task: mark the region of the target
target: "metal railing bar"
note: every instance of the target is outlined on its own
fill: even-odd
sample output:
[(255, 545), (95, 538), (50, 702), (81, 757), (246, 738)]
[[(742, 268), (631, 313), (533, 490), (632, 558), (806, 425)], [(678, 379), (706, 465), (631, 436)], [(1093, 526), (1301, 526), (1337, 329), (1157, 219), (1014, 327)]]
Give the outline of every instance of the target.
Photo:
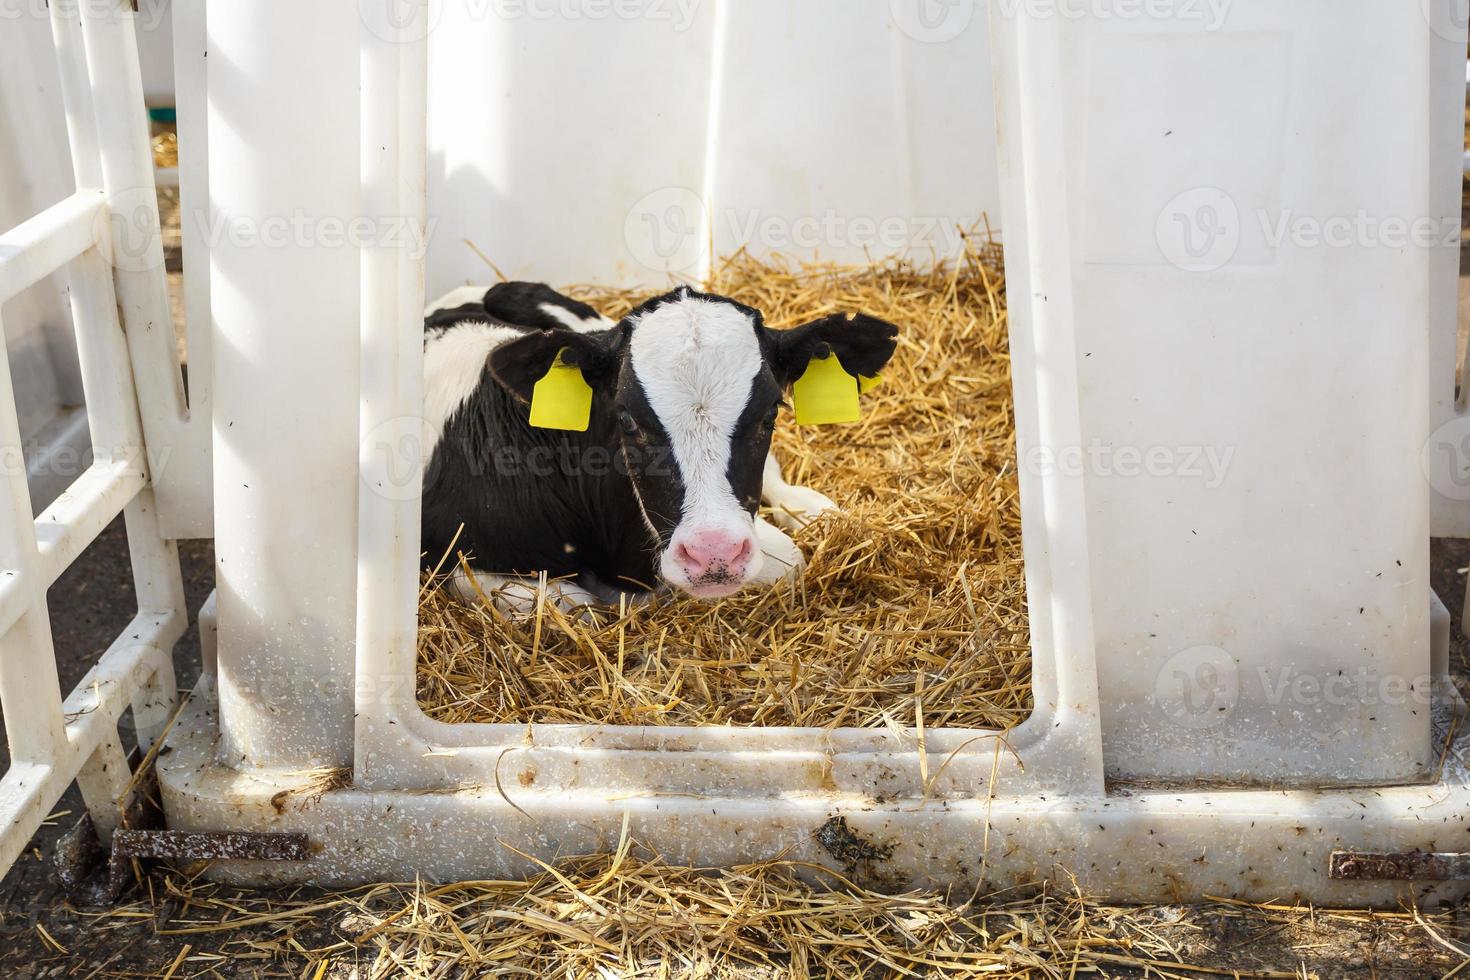
[[(166, 653), (184, 630), (182, 618), (171, 614), (163, 616), (138, 615), (65, 701), (66, 733), (51, 761), (14, 760), (0, 781), (0, 867), (8, 867), (18, 858), (57, 800), (85, 765), (110, 740), (116, 740), (116, 725), (127, 705), (128, 684), (151, 678), (172, 688), (174, 681), (171, 661)], [(106, 823), (115, 804), (109, 800), (102, 819)], [(94, 781), (92, 789), (105, 793)]]
[(49, 0), (53, 42), (55, 49), (74, 177), (78, 189), (100, 188), (102, 184), (95, 111), (81, 30), (78, 0)]
[(98, 242), (100, 234), (106, 227), (104, 199), (100, 191), (81, 191), (68, 197), (0, 236), (0, 303), (10, 299), (48, 275), (57, 271)]
[[(61, 695), (44, 589), (37, 587), (39, 559), (28, 481), (24, 465), (9, 465), (0, 474), (0, 568), (14, 571), (22, 612), (0, 636), (0, 704), (13, 762), (54, 762), (64, 741)], [(19, 460), (22, 444), (8, 358), (0, 358), (0, 450)]]
[(108, 0), (80, 4), (81, 23), (96, 118), (103, 187), (115, 220), (111, 221), (113, 276), (118, 310), (126, 335), (143, 427), (153, 445), (174, 445), (188, 417), (183, 384), (168, 298), (147, 113), (144, 103), (131, 0)]
[(49, 587), (146, 486), (146, 479), (137, 462), (123, 457), (117, 460), (95, 462), (35, 520), (39, 559), (38, 568), (45, 586)]
[(166, 653), (187, 627), (180, 615), (140, 613), (134, 617), (67, 697), (63, 706), (66, 742), (77, 754), (78, 762), (91, 755), (115, 727), (124, 710), (132, 705), (133, 690), (161, 672), (166, 672), (169, 686), (173, 683), (172, 661)]
[(37, 762), (13, 761), (0, 780), (0, 847), (0, 867), (9, 868), (29, 844), (32, 836), (48, 815), (51, 805), (71, 780), (70, 775), (64, 776), (52, 765)]
[(95, 463), (35, 520), (37, 548), (37, 559), (31, 572), (8, 567), (0, 571), (0, 636), (14, 626), (29, 608), (36, 589), (47, 590), (99, 535), (106, 526), (146, 489), (146, 479), (128, 459), (112, 462)]

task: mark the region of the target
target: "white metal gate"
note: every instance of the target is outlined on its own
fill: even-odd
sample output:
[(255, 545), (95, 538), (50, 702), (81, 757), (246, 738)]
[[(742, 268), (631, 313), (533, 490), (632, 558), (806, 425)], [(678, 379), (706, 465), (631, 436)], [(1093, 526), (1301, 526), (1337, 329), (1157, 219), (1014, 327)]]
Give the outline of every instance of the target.
[[(187, 448), (190, 425), (167, 300), (151, 154), (129, 1), (50, 0), (50, 17), (61, 77), (76, 188), (73, 194), (0, 237), (0, 303), (54, 272), (63, 271), (68, 283), (95, 461), (42, 514), (33, 516), (9, 367), (0, 359), (0, 452), (4, 452), (4, 509), (0, 524), (0, 696), (12, 760), (0, 786), (0, 866), (9, 867), (67, 787), (76, 780), (101, 838), (107, 841), (126, 804), (133, 777), (118, 734), (118, 720), (131, 707), (141, 749), (146, 751), (162, 731), (177, 704), (171, 650), (188, 623), (176, 550), (160, 528), (159, 503), (189, 495), (161, 491), (160, 474), (177, 463), (181, 480), (188, 462), (172, 453)], [(71, 694), (62, 700), (46, 602), (47, 589), (119, 513), (125, 516), (138, 610), (133, 620)]]

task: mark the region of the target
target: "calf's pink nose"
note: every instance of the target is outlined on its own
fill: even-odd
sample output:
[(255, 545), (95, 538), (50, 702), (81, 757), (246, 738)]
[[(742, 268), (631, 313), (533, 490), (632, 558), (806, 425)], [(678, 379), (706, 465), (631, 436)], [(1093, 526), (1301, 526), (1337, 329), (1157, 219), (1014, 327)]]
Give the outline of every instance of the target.
[(731, 576), (738, 576), (743, 572), (753, 553), (753, 543), (749, 537), (721, 530), (696, 531), (675, 546), (675, 556), (681, 566), (692, 578), (697, 579), (715, 573)]

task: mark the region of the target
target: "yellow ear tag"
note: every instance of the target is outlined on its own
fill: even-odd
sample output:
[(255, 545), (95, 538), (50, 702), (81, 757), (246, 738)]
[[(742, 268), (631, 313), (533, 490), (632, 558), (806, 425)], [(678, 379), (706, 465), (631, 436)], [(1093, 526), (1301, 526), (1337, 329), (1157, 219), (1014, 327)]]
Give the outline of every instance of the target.
[(579, 368), (564, 363), (565, 347), (557, 355), (547, 374), (534, 385), (530, 413), (530, 423), (533, 427), (556, 430), (584, 432), (589, 428), (593, 392)]
[(814, 425), (857, 422), (860, 418), (859, 385), (856, 379), (844, 369), (835, 354), (822, 358), (812, 358), (801, 378), (794, 384), (792, 393), (796, 422), (802, 425)]
[(860, 394), (866, 394), (881, 384), (881, 376), (876, 375), (874, 376), (860, 376), (859, 380)]

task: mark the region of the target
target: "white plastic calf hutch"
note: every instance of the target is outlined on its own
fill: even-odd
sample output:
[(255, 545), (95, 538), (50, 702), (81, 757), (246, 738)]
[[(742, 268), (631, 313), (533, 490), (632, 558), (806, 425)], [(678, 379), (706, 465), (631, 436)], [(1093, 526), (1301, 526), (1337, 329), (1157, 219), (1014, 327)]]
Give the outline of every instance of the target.
[[(1123, 900), (1218, 895), (1357, 904), (1461, 897), (1470, 811), (1457, 696), (1447, 677), (1448, 618), (1428, 590), (1431, 504), (1470, 523), (1428, 454), (1431, 414), (1451, 423), (1456, 228), (1464, 33), (1455, 34), (1451, 0), (1046, 5), (995, 1), (991, 14), (1036, 711), (1012, 732), (452, 726), (427, 720), (414, 700), (423, 285), (426, 173), (427, 79), (453, 82), (496, 61), (429, 63), (428, 52), (464, 5), (214, 0), (174, 7), (184, 204), (232, 224), (294, 215), (345, 216), (412, 234), (273, 242), (184, 227), (192, 387), (185, 407), (168, 320), (129, 3), (52, 1), (77, 192), (0, 239), (0, 296), (9, 297), (56, 268), (68, 271), (96, 457), (92, 469), (33, 523), (24, 476), (9, 474), (0, 603), (6, 629), (0, 691), (14, 762), (0, 787), (9, 862), (73, 778), (105, 839), (129, 784), (114, 725), (131, 701), (146, 743), (173, 706), (170, 650), (186, 621), (171, 538), (215, 534), (218, 597), (202, 612), (207, 672), (172, 728), (156, 768), (174, 829), (306, 834), (304, 861), (217, 861), (214, 875), (249, 882), (498, 877), (534, 871), (530, 860), (615, 848), (624, 827), (672, 861), (719, 865), (781, 855), (838, 866), (818, 831), (837, 816), (870, 845), (853, 873), (887, 885), (1013, 886), (1053, 879)], [(720, 0), (668, 52), (710, 76), (704, 117), (647, 124), (644, 103), (624, 107), (641, 140), (696, 126), (706, 165), (686, 182), (706, 222), (731, 185), (714, 119), (747, 138), (740, 179), (779, 197), (784, 159), (763, 158), (747, 89), (753, 25)], [(43, 592), (116, 512), (126, 513), (139, 586), (139, 617), (65, 703), (58, 693)], [(536, 190), (544, 207), (604, 194), (601, 167), (628, 172), (595, 140), (572, 172)], [(895, 0), (883, 25), (921, 43), (953, 43), (952, 26)], [(562, 227), (516, 273), (558, 278), (599, 261), (553, 256)], [(823, 109), (783, 97), (775, 127), (798, 133)], [(351, 785), (319, 793), (317, 767), (351, 767)], [(636, 215), (648, 187), (619, 179), (620, 211)], [(13, 398), (0, 397), (0, 439), (19, 446)], [(707, 225), (692, 271), (721, 246)], [(557, 126), (542, 121), (505, 139), (534, 139)], [(564, 110), (527, 104), (523, 121)], [(860, 79), (873, 63), (833, 65)]]

